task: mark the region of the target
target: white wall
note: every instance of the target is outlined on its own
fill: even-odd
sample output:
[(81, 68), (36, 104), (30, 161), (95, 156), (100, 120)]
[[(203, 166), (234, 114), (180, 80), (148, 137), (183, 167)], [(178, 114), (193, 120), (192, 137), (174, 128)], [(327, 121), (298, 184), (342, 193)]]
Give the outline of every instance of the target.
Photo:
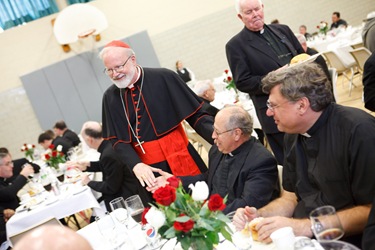
[[(147, 30), (150, 36), (162, 66), (173, 69), (176, 60), (181, 59), (185, 65), (194, 71), (198, 79), (212, 78), (221, 75), (224, 69), (228, 68), (225, 55), (225, 43), (242, 28), (242, 24), (237, 17), (231, 0), (140, 0), (136, 1), (126, 0), (98, 0), (90, 3), (102, 10), (107, 17), (110, 27), (101, 34), (102, 39), (98, 44), (89, 39), (71, 45), (72, 51), (65, 54), (55, 40), (50, 20), (57, 15), (52, 15), (4, 32), (0, 34), (0, 46), (1, 50), (0, 65), (0, 117), (3, 122), (0, 129), (1, 146), (5, 146), (9, 148), (15, 157), (20, 157), (19, 147), (24, 143), (37, 143), (37, 137), (42, 131), (23, 88), (19, 77), (25, 74), (78, 54), (95, 46), (100, 46), (114, 39), (123, 38), (143, 30)], [(288, 24), (296, 33), (300, 24), (306, 24), (310, 33), (316, 31), (315, 26), (322, 20), (331, 23), (331, 15), (333, 11), (340, 11), (343, 19), (355, 26), (359, 25), (368, 13), (375, 10), (374, 0), (363, 0), (359, 1), (345, 0), (317, 1), (303, 0), (264, 0), (265, 8), (265, 21), (269, 22), (277, 17), (281, 23)]]

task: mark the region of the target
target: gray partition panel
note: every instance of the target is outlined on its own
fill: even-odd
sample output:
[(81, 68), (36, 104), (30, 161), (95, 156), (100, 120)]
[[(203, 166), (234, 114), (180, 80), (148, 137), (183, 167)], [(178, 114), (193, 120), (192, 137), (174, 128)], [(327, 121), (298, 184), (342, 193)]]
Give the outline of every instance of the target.
[(160, 67), (160, 64), (156, 54), (153, 48), (152, 43), (148, 35), (147, 31), (143, 31), (143, 32), (138, 33), (129, 37), (128, 38), (129, 44), (135, 52), (136, 54), (138, 64), (142, 65), (143, 67), (147, 67), (156, 68)]
[(65, 63), (72, 77), (73, 84), (74, 84), (85, 111), (87, 115), (89, 120), (101, 121), (101, 97), (103, 93), (101, 89), (97, 78), (91, 65), (92, 58), (93, 54), (88, 52), (81, 54), (78, 56), (68, 59)]
[[(84, 122), (88, 120), (88, 117), (81, 100), (76, 87), (74, 84), (72, 76), (69, 71), (65, 61), (51, 65), (45, 68), (44, 71), (47, 78), (50, 86), (63, 115), (60, 119), (63, 119), (70, 128), (76, 131), (80, 131), (81, 127)], [(53, 126), (54, 122), (50, 125)]]
[(55, 121), (62, 118), (62, 113), (57, 103), (54, 95), (42, 70), (40, 70), (35, 72), (21, 77), (24, 87), (30, 100), (35, 113), (39, 120), (40, 125), (43, 130), (51, 129), (51, 120)]

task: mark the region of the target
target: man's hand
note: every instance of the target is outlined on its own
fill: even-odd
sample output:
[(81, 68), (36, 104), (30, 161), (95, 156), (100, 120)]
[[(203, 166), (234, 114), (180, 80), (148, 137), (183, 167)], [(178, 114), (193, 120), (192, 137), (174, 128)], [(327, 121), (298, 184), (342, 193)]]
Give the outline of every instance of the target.
[(139, 163), (134, 166), (133, 171), (135, 175), (143, 187), (146, 185), (151, 188), (151, 187), (155, 186), (156, 180), (156, 179), (154, 175), (152, 169), (156, 169), (155, 168), (151, 168), (150, 166), (143, 163)]
[(246, 223), (249, 222), (255, 218), (258, 217), (257, 210), (256, 208), (246, 206), (245, 208), (241, 208), (237, 209), (234, 217), (233, 218), (233, 223), (237, 230), (239, 230), (239, 231), (245, 228)]
[(4, 221), (7, 222), (11, 216), (12, 217), (15, 213), (16, 212), (12, 209), (4, 209), (3, 211), (4, 217)]
[(28, 178), (28, 176), (34, 173), (34, 169), (33, 169), (32, 165), (31, 165), (27, 163), (25, 164), (24, 164), (20, 173), (20, 175), (22, 175), (27, 178)]
[(86, 171), (87, 167), (90, 166), (90, 162), (88, 161), (69, 161), (67, 162), (66, 163), (67, 167), (74, 167), (80, 169), (82, 171)]
[(86, 185), (92, 180), (89, 178), (89, 174), (84, 173), (83, 175), (82, 173), (82, 176), (81, 181), (82, 185)]
[(296, 236), (301, 236), (312, 237), (311, 224), (309, 219), (297, 219), (289, 218), (281, 216), (276, 216), (265, 218), (259, 222), (256, 228), (258, 231), (258, 240), (265, 243), (269, 243), (272, 241), (270, 237), (271, 233), (272, 233), (278, 229), (289, 226), (293, 228), (293, 231)]

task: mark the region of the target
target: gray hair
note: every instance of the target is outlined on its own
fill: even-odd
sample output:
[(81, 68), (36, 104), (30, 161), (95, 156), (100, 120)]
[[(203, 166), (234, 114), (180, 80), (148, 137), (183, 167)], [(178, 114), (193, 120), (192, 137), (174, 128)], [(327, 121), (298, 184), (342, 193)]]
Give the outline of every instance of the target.
[(221, 110), (228, 110), (229, 114), (229, 118), (226, 125), (226, 129), (229, 129), (240, 128), (244, 134), (244, 135), (249, 136), (251, 136), (253, 129), (253, 120), (249, 113), (241, 107), (236, 105), (228, 105), (230, 106), (226, 106)]
[(199, 96), (203, 96), (204, 92), (208, 90), (212, 86), (214, 85), (212, 84), (211, 80), (203, 80), (201, 81), (196, 82), (195, 86), (194, 87), (194, 92)]
[[(240, 14), (242, 11), (241, 5), (243, 1), (244, 0), (235, 0), (235, 7), (237, 14)], [(258, 1), (260, 4), (261, 5), (263, 4), (262, 1), (263, 0), (258, 0)]]
[(320, 111), (327, 107), (333, 100), (333, 97), (330, 86), (330, 82), (321, 67), (317, 64), (313, 62), (309, 62), (307, 63), (300, 63), (287, 68), (271, 72), (267, 76), (262, 79), (263, 91), (268, 94), (274, 86), (280, 85), (280, 91), (281, 95), (291, 102), (295, 102), (305, 97), (309, 100), (312, 110), (316, 112)]
[(99, 53), (98, 56), (102, 61), (103, 59), (103, 58), (108, 52), (109, 51), (114, 48), (118, 48), (124, 51), (127, 56), (135, 55), (135, 53), (131, 48), (117, 47), (107, 47), (103, 48)]

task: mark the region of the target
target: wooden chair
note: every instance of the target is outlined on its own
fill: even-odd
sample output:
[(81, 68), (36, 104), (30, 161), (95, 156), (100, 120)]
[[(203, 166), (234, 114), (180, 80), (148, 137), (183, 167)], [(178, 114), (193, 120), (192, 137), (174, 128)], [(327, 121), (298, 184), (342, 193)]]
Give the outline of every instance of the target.
[[(356, 65), (356, 63), (346, 64), (332, 51), (327, 51), (322, 53), (328, 63), (329, 63), (330, 67), (335, 68), (337, 72), (337, 74), (342, 74), (346, 77), (345, 78), (349, 80), (349, 96), (351, 96), (351, 92), (354, 85), (355, 88), (355, 86), (353, 82), (354, 72), (354, 68)], [(351, 73), (350, 78), (347, 74), (348, 71), (352, 72)]]
[(358, 42), (360, 43), (351, 44), (350, 46), (354, 49), (361, 48), (359, 47), (364, 47), (364, 46), (363, 42)]

